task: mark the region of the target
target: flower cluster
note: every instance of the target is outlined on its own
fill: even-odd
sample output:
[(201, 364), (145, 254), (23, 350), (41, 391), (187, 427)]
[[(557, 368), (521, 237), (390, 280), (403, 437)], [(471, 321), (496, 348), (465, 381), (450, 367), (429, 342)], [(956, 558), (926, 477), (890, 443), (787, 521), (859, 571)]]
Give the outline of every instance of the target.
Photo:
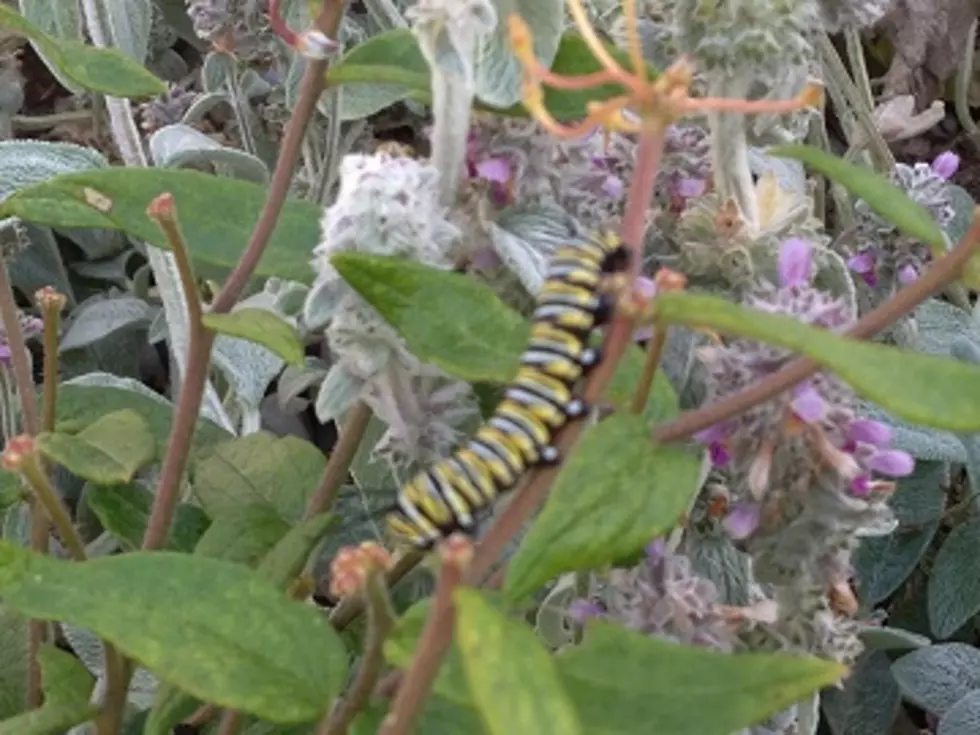
[[(887, 298), (899, 287), (915, 281), (931, 260), (932, 255), (928, 247), (918, 240), (902, 235), (895, 226), (874, 213), (863, 200), (857, 203), (855, 208), (858, 219), (858, 247), (848, 260), (849, 267), (881, 299)], [(937, 157), (931, 164), (917, 163), (913, 166), (897, 163), (891, 179), (915, 201), (927, 209), (941, 228), (946, 228), (955, 216), (947, 181), (955, 174), (960, 160), (953, 152), (945, 152)]]
[(645, 558), (632, 569), (616, 569), (611, 572), (605, 587), (594, 600), (574, 602), (569, 611), (572, 618), (580, 620), (590, 617), (603, 617), (648, 635), (660, 637), (677, 642), (728, 652), (734, 651), (736, 643), (735, 628), (729, 624), (720, 605), (719, 594), (714, 584), (696, 574), (688, 557), (670, 550), (664, 541), (658, 540), (648, 545)]
[(201, 38), (234, 53), (239, 58), (246, 61), (273, 58), (276, 53), (274, 39), (268, 23), (269, 11), (269, 0), (188, 0), (187, 12), (193, 23), (195, 33)]
[[(831, 374), (818, 373), (786, 394), (751, 409), (737, 417), (702, 432), (698, 438), (708, 444), (713, 462), (727, 479), (730, 505), (723, 526), (751, 554), (756, 582), (772, 585), (781, 616), (764, 634), (784, 646), (849, 661), (860, 649), (849, 615), (839, 616), (831, 608), (827, 591), (840, 589), (852, 574), (850, 559), (860, 536), (889, 533), (895, 521), (887, 503), (895, 485), (879, 476), (902, 477), (914, 471), (913, 457), (890, 447), (891, 430), (885, 425), (856, 416), (856, 397), (848, 386)], [(784, 242), (779, 257), (779, 286), (764, 284), (748, 300), (749, 306), (768, 313), (788, 316), (815, 327), (838, 331), (854, 317), (841, 300), (833, 299), (811, 285), (813, 266), (811, 244), (797, 238)], [(736, 340), (702, 350), (709, 378), (709, 399), (719, 399), (741, 391), (782, 368), (793, 357), (789, 351), (747, 340)]]

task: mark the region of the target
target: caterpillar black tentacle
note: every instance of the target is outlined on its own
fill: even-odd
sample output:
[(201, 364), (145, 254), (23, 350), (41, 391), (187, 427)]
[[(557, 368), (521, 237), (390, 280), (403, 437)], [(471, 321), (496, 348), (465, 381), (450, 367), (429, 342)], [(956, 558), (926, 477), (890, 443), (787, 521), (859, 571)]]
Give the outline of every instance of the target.
[(494, 413), (466, 445), (447, 458), (435, 462), (400, 489), (396, 506), (387, 516), (387, 528), (397, 540), (425, 550), (455, 531), (472, 532), (477, 522), (476, 516), (501, 494), (511, 489), (531, 466), (556, 463), (562, 458), (551, 442), (556, 432), (570, 420), (582, 416), (588, 408), (574, 393), (575, 385), (601, 361), (601, 352), (587, 345), (593, 330), (607, 322), (614, 310), (615, 298), (601, 289), (610, 275), (627, 269), (631, 253), (615, 237), (561, 248), (553, 256), (535, 306), (530, 339), (517, 374)]

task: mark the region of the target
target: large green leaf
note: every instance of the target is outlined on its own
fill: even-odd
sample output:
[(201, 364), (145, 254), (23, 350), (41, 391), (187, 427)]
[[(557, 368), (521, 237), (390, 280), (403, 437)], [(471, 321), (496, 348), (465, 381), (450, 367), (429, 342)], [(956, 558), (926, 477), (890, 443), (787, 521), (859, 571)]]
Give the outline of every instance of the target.
[(777, 147), (769, 151), (770, 155), (798, 160), (845, 187), (850, 193), (862, 199), (879, 215), (896, 226), (901, 232), (930, 246), (934, 252), (940, 254), (945, 251), (945, 241), (942, 231), (927, 209), (913, 200), (901, 189), (882, 176), (869, 169), (852, 164), (815, 147), (803, 145), (786, 145)]
[(489, 732), (495, 735), (510, 735), (517, 733), (572, 735), (585, 732), (579, 722), (572, 702), (564, 690), (553, 660), (531, 629), (524, 624), (508, 618), (484, 600), (480, 592), (460, 587), (454, 594), (456, 613), (456, 639), (470, 691)]
[(734, 304), (717, 297), (687, 293), (667, 293), (657, 298), (657, 316), (669, 323), (677, 323), (698, 328), (707, 328), (780, 346), (809, 357), (834, 372), (851, 386), (857, 393), (900, 417), (916, 423), (965, 433), (980, 431), (980, 368), (957, 361), (846, 338), (825, 330), (806, 325), (790, 317), (768, 314)]
[(287, 522), (295, 523), (302, 517), (307, 499), (317, 487), (326, 462), (324, 455), (314, 446), (295, 437), (276, 437), (264, 431), (222, 443), (200, 458), (193, 476), (193, 489), (204, 508), (213, 518), (250, 504), (266, 505)]
[(0, 735), (60, 735), (73, 726), (91, 720), (98, 712), (98, 707), (91, 703), (91, 694), (95, 682), (92, 676), (75, 656), (47, 644), (41, 648), (38, 654), (38, 660), (41, 668), (44, 702), (41, 707), (0, 722)]
[(455, 376), (471, 381), (507, 382), (516, 373), (520, 355), (529, 336), (529, 325), (514, 311), (507, 306), (488, 288), (460, 274), (446, 272), (399, 258), (340, 252), (331, 261), (348, 284), (375, 308), (403, 337), (414, 354)]
[(306, 722), (320, 717), (340, 691), (347, 676), (347, 655), (342, 641), (316, 609), (283, 596), (282, 590), (242, 566), (199, 556), (164, 552), (135, 552), (77, 564), (39, 556), (4, 543), (0, 547), (0, 594), (10, 607), (34, 618), (63, 621), (90, 629), (155, 674), (199, 698), (283, 724)]
[(672, 528), (689, 506), (697, 492), (701, 461), (684, 448), (651, 444), (649, 426), (642, 417), (630, 414), (617, 414), (588, 430), (572, 455), (563, 466), (545, 506), (508, 566), (505, 591), (511, 599), (521, 598), (561, 572), (594, 568), (634, 555), (653, 539)]
[(843, 679), (848, 669), (838, 663), (810, 657), (779, 654), (749, 654), (733, 655), (677, 644), (605, 623), (589, 624), (583, 644), (557, 656), (558, 669), (579, 712), (585, 731), (593, 735), (649, 734), (652, 722), (658, 735), (728, 735), (761, 722), (810, 694)]
[(156, 442), (148, 426), (138, 412), (127, 409), (107, 414), (75, 434), (53, 432), (40, 434), (37, 438), (38, 449), (46, 458), (59, 464), (79, 477), (97, 484), (113, 484), (129, 482), (138, 470), (146, 466), (154, 459), (157, 449)]
[[(187, 170), (149, 168), (135, 169), (117, 167), (63, 175), (20, 190), (0, 205), (0, 216), (16, 216), (25, 221), (49, 226), (111, 229), (120, 230), (160, 248), (169, 247), (161, 229), (145, 212), (149, 203), (163, 192), (172, 193), (185, 240), (195, 260), (222, 270), (231, 269), (238, 261), (249, 240), (267, 194), (266, 187), (254, 183)], [(310, 283), (314, 274), (309, 264), (312, 250), (319, 241), (322, 208), (315, 203), (287, 199), (265, 253), (256, 270), (256, 277), (276, 277)]]
[(0, 721), (22, 712), (25, 706), (28, 665), (27, 634), (28, 629), (27, 618), (7, 608), (0, 601)]
[(48, 62), (55, 66), (62, 75), (84, 89), (121, 98), (147, 98), (166, 93), (167, 89), (164, 83), (141, 65), (121, 51), (114, 49), (98, 49), (71, 39), (63, 38), (53, 39), (7, 5), (0, 5), (0, 27), (8, 28), (34, 42), (44, 54)]

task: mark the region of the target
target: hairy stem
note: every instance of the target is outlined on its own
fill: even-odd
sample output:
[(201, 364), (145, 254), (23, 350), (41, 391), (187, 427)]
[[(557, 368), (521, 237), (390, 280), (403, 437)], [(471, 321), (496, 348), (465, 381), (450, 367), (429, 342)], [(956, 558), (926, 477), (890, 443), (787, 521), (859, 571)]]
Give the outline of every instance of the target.
[(957, 118), (963, 128), (970, 137), (971, 141), (976, 147), (980, 147), (980, 130), (972, 117), (969, 100), (969, 94), (974, 72), (974, 60), (978, 23), (976, 17), (972, 22), (969, 30), (964, 48), (963, 57), (958, 69), (955, 85), (954, 107)]
[[(745, 115), (732, 112), (712, 112), (707, 115), (711, 135), (712, 169), (716, 188), (723, 201), (730, 199), (736, 203), (750, 231), (756, 231), (759, 225), (759, 210), (755, 186), (748, 158), (748, 145), (745, 127)], [(721, 99), (744, 99), (747, 95), (750, 80), (728, 76), (721, 72), (715, 72), (710, 83), (709, 95)]]
[[(980, 243), (980, 209), (975, 209), (972, 224), (956, 247), (935, 263), (916, 281), (898, 292), (892, 299), (876, 308), (854, 324), (844, 335), (856, 339), (866, 339), (886, 329), (934, 295), (941, 292), (958, 278)], [(741, 413), (788, 390), (820, 369), (820, 364), (809, 358), (797, 358), (775, 373), (744, 391), (705, 407), (685, 413), (673, 420), (657, 427), (653, 432), (653, 440), (661, 442), (683, 440), (700, 431)]]
[(372, 413), (366, 403), (359, 401), (349, 409), (346, 421), (341, 429), (338, 441), (325, 468), (318, 488), (309, 499), (305, 514), (309, 518), (330, 510), (335, 502), (368, 426)]
[(233, 710), (226, 710), (223, 714), (219, 724), (217, 735), (234, 735), (238, 732), (240, 724), (240, 716), (238, 712)]

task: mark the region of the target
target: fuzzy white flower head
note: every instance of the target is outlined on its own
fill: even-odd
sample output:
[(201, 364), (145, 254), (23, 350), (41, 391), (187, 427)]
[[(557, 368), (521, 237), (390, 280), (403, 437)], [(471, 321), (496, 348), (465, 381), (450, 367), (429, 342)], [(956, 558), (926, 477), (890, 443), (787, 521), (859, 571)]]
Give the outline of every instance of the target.
[(314, 251), (314, 268), (322, 275), (332, 270), (327, 261), (335, 252), (353, 250), (367, 253), (405, 256), (419, 262), (435, 265), (451, 264), (450, 250), (460, 233), (446, 218), (447, 211), (438, 201), (438, 173), (432, 166), (414, 159), (381, 153), (373, 155), (347, 155), (340, 165), (340, 188), (335, 203), (326, 210), (321, 221), (323, 239)]

